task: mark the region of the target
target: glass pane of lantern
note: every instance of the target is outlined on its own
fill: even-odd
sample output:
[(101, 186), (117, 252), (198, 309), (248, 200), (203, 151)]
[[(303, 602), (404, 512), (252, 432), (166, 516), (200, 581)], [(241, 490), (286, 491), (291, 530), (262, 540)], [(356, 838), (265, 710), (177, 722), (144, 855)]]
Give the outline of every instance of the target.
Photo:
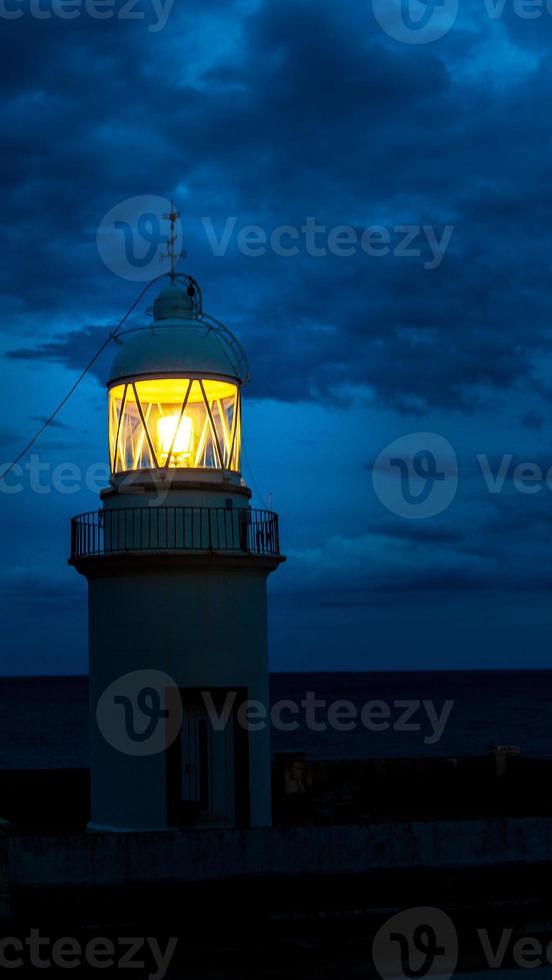
[(217, 453), (213, 436), (213, 430), (206, 403), (199, 382), (196, 382), (196, 388), (194, 394), (198, 400), (194, 405), (200, 427), (200, 436), (196, 447), (194, 465), (199, 468), (220, 468), (218, 452)]
[(190, 385), (188, 379), (159, 379), (136, 382), (135, 386), (141, 405), (151, 442), (154, 448), (159, 467), (164, 467), (170, 458), (170, 468), (189, 466), (193, 450), (194, 434), (194, 425), (187, 408), (183, 414), (182, 409)]
[(120, 385), (109, 390), (109, 441), (111, 469), (114, 473), (120, 468), (121, 460), (120, 456), (115, 460), (117, 437), (119, 430), (119, 423), (123, 401), (125, 394), (125, 385)]
[[(232, 420), (234, 425), (233, 446), (232, 457), (229, 469), (236, 471), (240, 471), (241, 447), (241, 402), (237, 397), (234, 407)], [(234, 414), (235, 416), (235, 423), (234, 420)]]
[(235, 410), (238, 396), (238, 392), (235, 386), (211, 380), (204, 380), (203, 386), (212, 417), (224, 468), (228, 469), (237, 467), (231, 467), (230, 459), (234, 437), (233, 424)]
[[(134, 470), (146, 468), (153, 468), (155, 464), (138, 404), (133, 388), (129, 385), (124, 406), (119, 438), (120, 452), (125, 470)], [(149, 412), (146, 410), (142, 412), (146, 425), (148, 425)]]

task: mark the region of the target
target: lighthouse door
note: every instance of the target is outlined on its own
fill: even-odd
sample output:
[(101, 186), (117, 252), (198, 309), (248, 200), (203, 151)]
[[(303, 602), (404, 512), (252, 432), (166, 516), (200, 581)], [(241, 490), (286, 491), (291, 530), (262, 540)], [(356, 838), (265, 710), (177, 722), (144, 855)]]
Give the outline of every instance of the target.
[[(171, 823), (181, 826), (235, 826), (243, 809), (242, 790), (244, 783), (242, 773), (243, 754), (240, 750), (240, 739), (236, 729), (235, 711), (230, 713), (223, 724), (214, 724), (204, 701), (205, 691), (182, 691), (183, 717), (180, 738), (169, 755), (168, 784), (169, 819)], [(219, 712), (229, 692), (210, 691), (211, 701)]]

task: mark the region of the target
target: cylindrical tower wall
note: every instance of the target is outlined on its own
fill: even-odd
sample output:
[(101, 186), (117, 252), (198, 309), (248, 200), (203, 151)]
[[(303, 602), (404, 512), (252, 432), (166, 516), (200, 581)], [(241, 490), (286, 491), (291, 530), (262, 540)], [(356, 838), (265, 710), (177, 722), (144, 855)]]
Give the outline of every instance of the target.
[[(106, 689), (125, 674), (154, 668), (169, 675), (181, 691), (242, 690), (248, 699), (269, 707), (266, 576), (271, 568), (255, 566), (255, 559), (236, 560), (230, 565), (219, 557), (181, 560), (167, 565), (149, 562), (146, 556), (136, 556), (122, 569), (115, 559), (112, 576), (104, 566), (99, 577), (90, 576), (89, 585), (92, 825), (120, 829), (160, 829), (171, 825), (168, 810), (167, 769), (166, 754), (132, 757), (111, 745), (98, 726), (97, 707)], [(250, 826), (269, 826), (271, 822), (271, 766), (269, 721), (257, 731), (248, 731), (249, 819)]]

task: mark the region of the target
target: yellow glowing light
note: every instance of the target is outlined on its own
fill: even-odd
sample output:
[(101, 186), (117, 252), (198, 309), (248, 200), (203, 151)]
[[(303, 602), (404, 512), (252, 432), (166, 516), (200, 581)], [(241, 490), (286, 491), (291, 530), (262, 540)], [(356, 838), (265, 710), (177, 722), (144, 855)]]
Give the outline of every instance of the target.
[(161, 378), (142, 379), (112, 386), (109, 395), (109, 432), (111, 465), (113, 474), (167, 467), (173, 469), (226, 469), (239, 473), (241, 440), (241, 418), (238, 386), (230, 381), (213, 378)]
[(193, 439), (193, 420), (185, 416), (179, 421), (179, 414), (159, 418), (157, 425), (158, 439), (161, 452), (165, 457), (172, 451), (174, 457), (190, 457)]

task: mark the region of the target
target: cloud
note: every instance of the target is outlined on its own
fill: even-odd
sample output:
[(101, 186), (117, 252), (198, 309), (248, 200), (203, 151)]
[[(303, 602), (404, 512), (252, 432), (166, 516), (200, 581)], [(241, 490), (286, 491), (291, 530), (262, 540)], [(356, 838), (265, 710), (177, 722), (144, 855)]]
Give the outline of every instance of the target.
[[(48, 422), (49, 426), (67, 431), (71, 431), (72, 427), (55, 419)], [(29, 417), (30, 420), (37, 421), (41, 423), (45, 423), (49, 420), (44, 416), (38, 416), (34, 415)]]
[(521, 419), (521, 424), (526, 428), (541, 432), (545, 422), (545, 418), (543, 414), (535, 409), (531, 409), (524, 414)]
[[(8, 114), (3, 179), (14, 187), (3, 226), (8, 251), (19, 256), (4, 286), (29, 315), (48, 311), (50, 338), (12, 346), (10, 358), (42, 357), (78, 368), (102, 332), (90, 326), (55, 333), (56, 312), (106, 315), (115, 322), (133, 290), (122, 281), (113, 284), (95, 252), (95, 229), (103, 214), (119, 199), (184, 186), (183, 207), (208, 305), (238, 331), (248, 347), (254, 367), (252, 395), (293, 401), (326, 400), (347, 384), (366, 385), (382, 404), (405, 413), (442, 409), (471, 413), (490, 403), (494, 395), (532, 384), (535, 358), (550, 356), (547, 227), (552, 210), (547, 170), (537, 150), (538, 118), (547, 112), (534, 104), (534, 89), (545, 90), (551, 68), (543, 61), (528, 82), (522, 76), (490, 106), (454, 71), (463, 56), (452, 42), (420, 49), (386, 45), (365, 10), (347, 1), (340, 12), (303, 0), (298, 4), (208, 5), (193, 34), (185, 16), (175, 10), (170, 29), (155, 38), (121, 23), (58, 22), (55, 49), (45, 43), (55, 25), (26, 20), (24, 62), (16, 68), (9, 56), (18, 25), (7, 24), (3, 44), (14, 75), (2, 98)], [(329, 228), (337, 224), (397, 226), (412, 222), (456, 226), (454, 241), (439, 270), (426, 271), (418, 258), (383, 257), (247, 258), (231, 249), (225, 260), (214, 260), (198, 221), (203, 213), (222, 226), (230, 213), (269, 229), (285, 223), (299, 226), (310, 213)], [(165, 63), (177, 47), (195, 68), (180, 78), (165, 71)], [(526, 232), (523, 264), (509, 231), (513, 221)], [(200, 36), (222, 39), (226, 24), (228, 43), (214, 43), (210, 57), (197, 42)], [(531, 181), (518, 180), (523, 161), (534, 150)], [(24, 110), (29, 136), (21, 141), (19, 119)], [(132, 159), (132, 167), (119, 168), (119, 159)], [(527, 134), (527, 113), (537, 124)], [(42, 203), (39, 215), (33, 204), (39, 194)], [(460, 175), (476, 170), (468, 183)]]
[[(505, 442), (520, 462), (530, 439), (534, 459), (548, 460), (547, 405), (552, 396), (550, 249), (552, 190), (543, 139), (550, 117), (552, 17), (520, 22), (508, 5), (501, 23), (492, 22), (480, 4), (467, 0), (454, 31), (437, 44), (412, 47), (391, 42), (376, 25), (368, 4), (345, 0), (338, 5), (307, 0), (205, 0), (193, 13), (177, 3), (166, 29), (154, 35), (138, 22), (22, 18), (4, 23), (0, 38), (4, 154), (0, 160), (3, 189), (0, 345), (5, 383), (2, 442), (12, 447), (26, 441), (24, 386), (43, 363), (64, 389), (68, 380), (57, 366), (79, 373), (140, 291), (105, 268), (96, 249), (97, 226), (115, 204), (137, 195), (174, 195), (184, 215), (185, 268), (202, 283), (206, 308), (235, 331), (247, 349), (252, 368), (251, 400), (271, 405), (267, 423), (278, 429), (283, 402), (294, 407), (289, 436), (305, 442), (301, 474), (286, 473), (286, 457), (265, 461), (265, 477), (282, 481), (281, 504), (297, 516), (288, 530), (289, 560), (274, 588), (300, 602), (366, 606), (426, 595), (439, 607), (443, 596), (538, 593), (549, 586), (550, 521), (546, 491), (535, 498), (514, 493), (512, 485), (496, 499), (479, 486), (477, 466), (462, 467), (459, 499), (441, 521), (415, 526), (374, 511), (357, 488), (368, 473), (361, 463), (402, 431), (453, 431), (462, 460), (486, 449), (498, 461)], [(238, 231), (253, 223), (268, 232), (284, 224), (300, 228), (310, 215), (328, 230), (344, 223), (361, 232), (373, 224), (387, 228), (395, 247), (405, 224), (455, 230), (439, 268), (426, 269), (427, 247), (418, 255), (325, 255), (246, 257), (233, 238), (224, 257), (214, 256), (200, 218), (208, 216), (219, 231), (235, 215)], [(324, 432), (307, 429), (312, 403), (343, 419), (341, 439), (352, 448), (345, 462)], [(101, 443), (96, 402), (80, 391), (69, 422)], [(47, 588), (48, 571), (16, 559), (20, 573), (4, 585), (23, 594)], [(4, 523), (7, 554), (34, 555), (32, 534), (22, 517)], [(51, 500), (49, 542), (60, 533), (62, 504)], [(92, 369), (98, 383), (106, 382), (112, 347)], [(146, 298), (131, 322), (148, 324)], [(32, 403), (33, 418), (40, 422), (51, 406)]]
[(48, 567), (36, 565), (27, 566), (13, 566), (0, 572), (0, 595), (27, 600), (31, 597), (33, 601), (66, 602), (73, 596), (82, 595), (82, 589), (80, 583), (75, 575), (71, 573), (63, 573), (54, 567)]

